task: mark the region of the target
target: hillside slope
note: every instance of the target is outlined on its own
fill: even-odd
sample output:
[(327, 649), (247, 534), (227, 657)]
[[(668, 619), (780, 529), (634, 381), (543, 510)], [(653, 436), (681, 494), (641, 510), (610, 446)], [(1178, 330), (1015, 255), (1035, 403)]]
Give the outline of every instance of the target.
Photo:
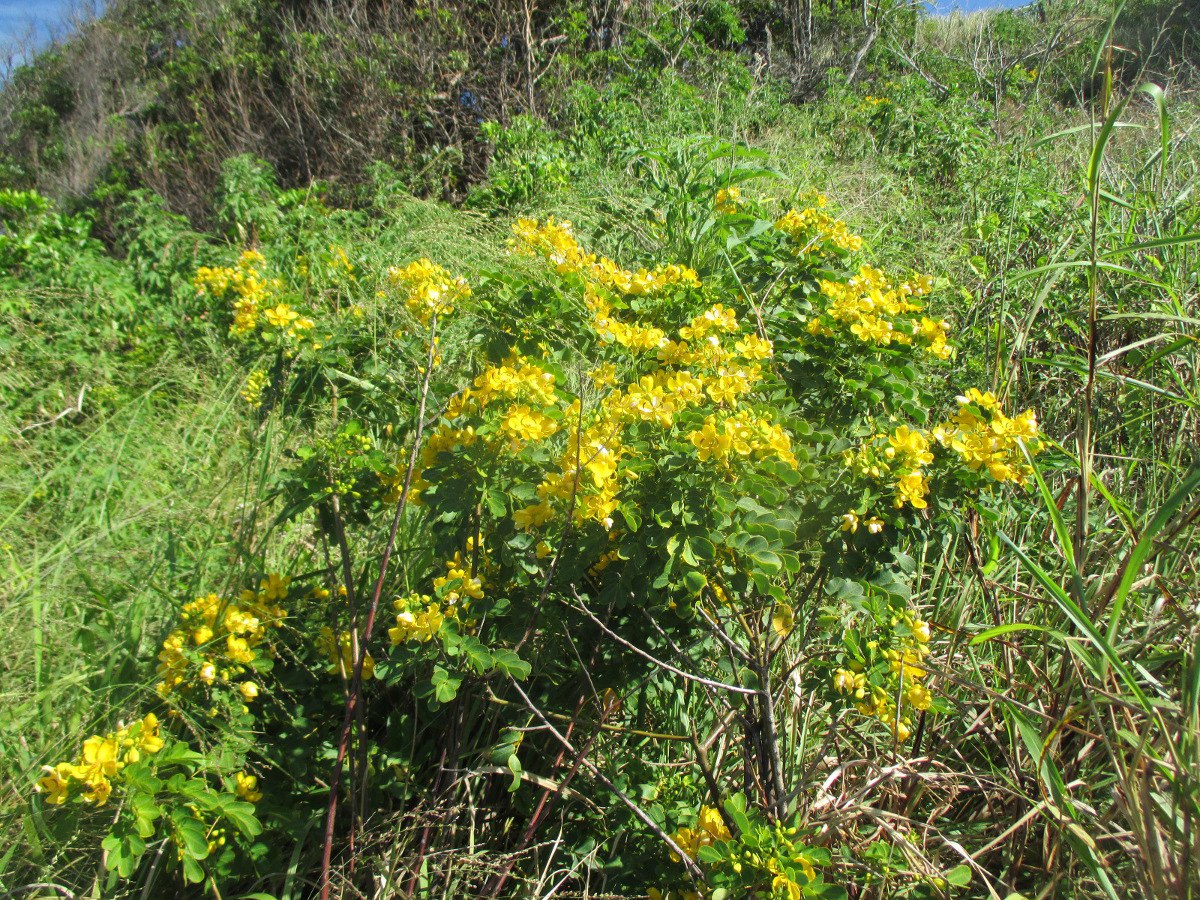
[(1187, 6), (1101, 9), (1051, 3), (1017, 12), (929, 20), (905, 5), (639, 4), (300, 4), (274, 0), (125, 2), (9, 79), (0, 97), (0, 525), (3, 700), (0, 889), (24, 896), (469, 897), (1194, 897), (1200, 890), (1200, 591), (1195, 580), (1200, 474), (1196, 49)]

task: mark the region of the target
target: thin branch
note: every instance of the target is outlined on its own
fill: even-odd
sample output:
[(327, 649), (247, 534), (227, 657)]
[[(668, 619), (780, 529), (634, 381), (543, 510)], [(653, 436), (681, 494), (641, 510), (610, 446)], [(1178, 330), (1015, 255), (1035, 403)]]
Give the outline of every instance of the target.
[[(579, 756), (580, 762), (597, 781), (616, 796), (644, 824), (679, 857), (693, 880), (699, 880), (703, 874), (696, 862), (640, 807), (601, 772), (595, 764), (584, 756)], [(510, 683), (532, 713), (538, 718), (569, 753), (578, 753), (569, 740), (562, 735), (523, 690), (515, 678), (509, 675)]]
[(759, 690), (723, 683), (686, 672), (656, 658), (625, 639), (610, 629), (593, 614), (584, 604), (573, 586), (572, 592), (579, 604), (578, 608), (610, 637), (625, 647), (653, 664), (682, 678), (722, 690), (749, 695), (756, 695)]

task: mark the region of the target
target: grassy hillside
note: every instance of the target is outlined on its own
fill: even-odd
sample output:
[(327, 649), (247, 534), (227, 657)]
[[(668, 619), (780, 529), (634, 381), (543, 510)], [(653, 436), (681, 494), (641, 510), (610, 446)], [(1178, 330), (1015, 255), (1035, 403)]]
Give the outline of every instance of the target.
[(0, 518), (2, 666), (0, 889), (16, 896), (872, 898), (1191, 898), (1200, 894), (1200, 590), (1197, 586), (1200, 208), (1195, 197), (1200, 134), (1192, 8), (1045, 3), (1025, 10), (930, 20), (904, 4), (312, 4), (129, 0), (10, 75), (0, 95)]

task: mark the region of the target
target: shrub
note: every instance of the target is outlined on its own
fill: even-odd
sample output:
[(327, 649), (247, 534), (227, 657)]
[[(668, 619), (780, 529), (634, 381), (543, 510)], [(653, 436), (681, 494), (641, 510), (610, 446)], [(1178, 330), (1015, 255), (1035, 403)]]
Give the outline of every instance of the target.
[[(923, 307), (938, 285), (928, 276), (893, 277), (858, 261), (862, 241), (815, 196), (799, 208), (774, 210), (743, 191), (765, 172), (752, 157), (724, 148), (689, 158), (652, 153), (674, 176), (652, 179), (660, 255), (633, 269), (584, 249), (569, 222), (517, 220), (506, 267), (464, 278), (426, 259), (369, 272), (338, 246), (297, 260), (247, 249), (231, 265), (202, 267), (194, 278), (247, 375), (242, 397), (267, 421), (286, 413), (304, 432), (275, 476), (271, 521), (313, 524), (305, 541), (254, 542), (262, 584), (188, 602), (159, 654), (159, 717), (168, 749), (104, 772), (114, 798), (100, 797), (87, 771), (89, 747), (123, 745), (125, 731), (94, 737), (81, 762), (51, 768), (42, 784), (51, 802), (81, 810), (122, 800), (105, 840), (108, 867), (122, 877), (160, 865), (144, 859), (156, 839), (175, 848), (164, 859), (186, 881), (222, 881), (286, 869), (281, 858), (297, 821), (321, 817), (353, 840), (360, 803), (411, 810), (418, 794), (452, 820), (461, 791), (476, 781), (492, 801), (477, 838), (514, 856), (497, 870), (462, 876), (474, 895), (501, 891), (544, 820), (533, 770), (558, 780), (565, 851), (584, 862), (611, 827), (564, 785), (585, 779), (629, 820), (629, 853), (605, 864), (614, 886), (672, 896), (705, 883), (715, 896), (846, 896), (847, 886), (869, 880), (803, 802), (813, 751), (798, 730), (853, 722), (853, 741), (899, 753), (917, 732), (953, 715), (953, 700), (939, 688), (944, 644), (910, 587), (920, 568), (908, 548), (937, 538), (1009, 483), (1025, 483), (1039, 438), (1031, 412), (1009, 418), (991, 394), (966, 389), (950, 415), (927, 374), (953, 355), (948, 323)], [(681, 746), (695, 756), (673, 777), (655, 770)], [(933, 889), (935, 872), (903, 874), (914, 896)], [(402, 865), (415, 874), (429, 865), (420, 846)], [(941, 885), (970, 876), (947, 859)], [(510, 777), (509, 797), (487, 786), (501, 772)], [(266, 572), (266, 557), (283, 560), (284, 575)]]

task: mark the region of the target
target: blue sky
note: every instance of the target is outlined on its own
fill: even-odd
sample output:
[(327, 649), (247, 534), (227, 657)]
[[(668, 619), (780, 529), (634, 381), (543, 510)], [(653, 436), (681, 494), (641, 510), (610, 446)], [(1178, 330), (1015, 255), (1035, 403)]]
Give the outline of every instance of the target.
[(958, 9), (964, 12), (971, 12), (983, 9), (994, 8), (1013, 8), (1027, 5), (1032, 0), (927, 0), (927, 5), (938, 13), (947, 13), (954, 9)]
[[(0, 46), (10, 46), (16, 43), (22, 43), (32, 34), (38, 42), (45, 42), (53, 30), (59, 29), (73, 5), (72, 0), (0, 0)], [(91, 7), (90, 3), (84, 5)]]

